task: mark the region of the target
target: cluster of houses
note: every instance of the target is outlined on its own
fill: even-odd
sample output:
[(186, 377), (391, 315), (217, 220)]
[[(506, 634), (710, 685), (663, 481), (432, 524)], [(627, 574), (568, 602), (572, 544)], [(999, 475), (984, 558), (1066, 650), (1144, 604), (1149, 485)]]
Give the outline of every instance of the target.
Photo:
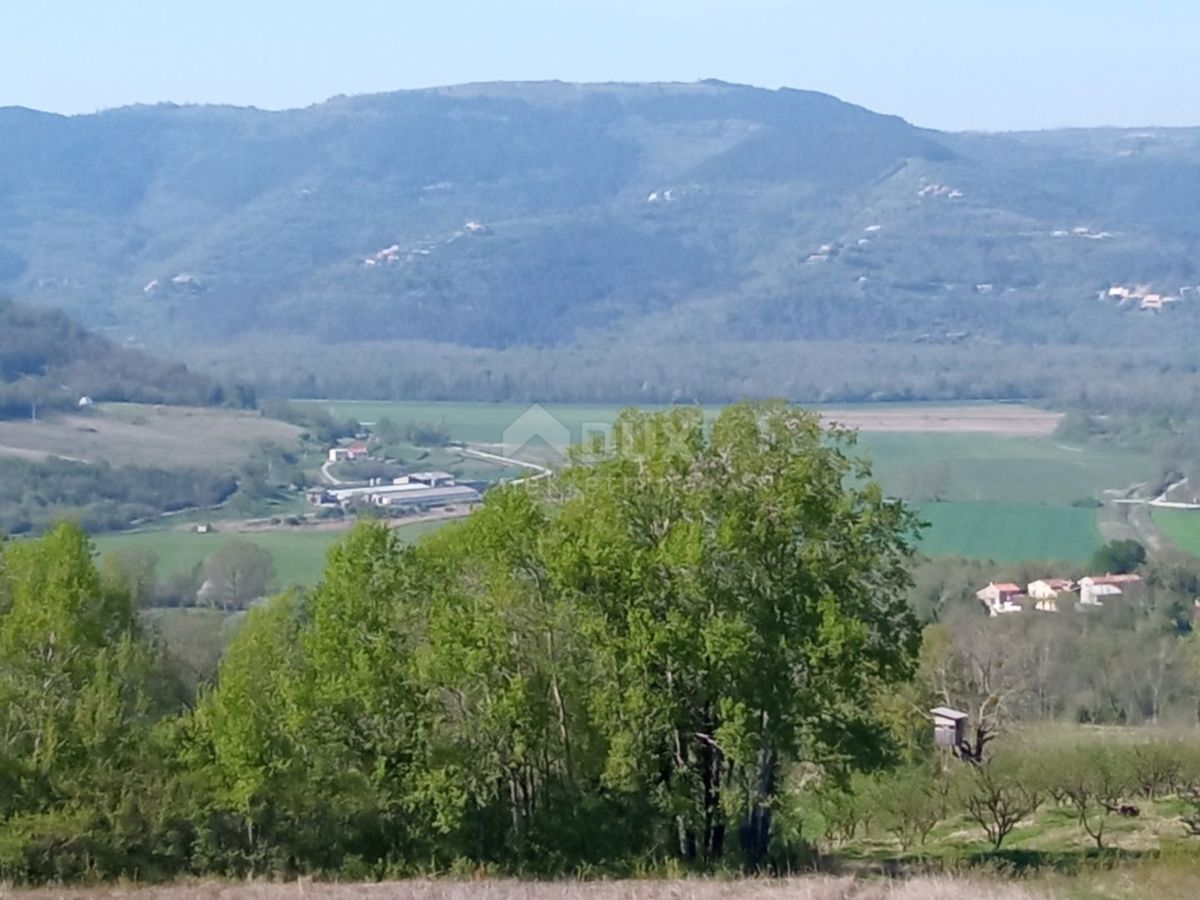
[(965, 194), (960, 190), (947, 185), (934, 183), (925, 185), (917, 191), (919, 197), (945, 197), (949, 199), (961, 199)]
[[(362, 262), (365, 267), (372, 268), (379, 266), (410, 262), (417, 258), (432, 255), (439, 244), (448, 244), (465, 235), (481, 235), (490, 233), (488, 226), (476, 220), (469, 220), (447, 239), (440, 241), (427, 239), (418, 242), (414, 247), (404, 248), (398, 242), (364, 258)], [(426, 186), (426, 190), (437, 186)]]
[(1078, 607), (1098, 607), (1103, 605), (1104, 598), (1119, 596), (1141, 582), (1140, 576), (1133, 574), (1107, 574), (1102, 576), (1087, 576), (1078, 580), (1050, 577), (1030, 582), (1023, 590), (1019, 585), (1009, 582), (991, 582), (984, 588), (976, 592), (976, 596), (991, 616), (1022, 612), (1029, 607), (1041, 612), (1057, 612), (1066, 595), (1078, 595)]
[(1139, 310), (1158, 312), (1179, 301), (1193, 289), (1189, 287), (1181, 288), (1178, 295), (1169, 295), (1152, 291), (1151, 286), (1144, 285), (1114, 285), (1101, 294), (1102, 298), (1116, 301), (1121, 306), (1136, 305)]

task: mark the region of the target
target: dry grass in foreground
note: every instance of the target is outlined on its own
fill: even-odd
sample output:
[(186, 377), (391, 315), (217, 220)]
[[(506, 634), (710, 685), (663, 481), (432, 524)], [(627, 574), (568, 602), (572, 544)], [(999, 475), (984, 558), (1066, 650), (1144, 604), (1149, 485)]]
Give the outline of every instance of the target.
[(918, 878), (900, 881), (866, 881), (858, 879), (815, 876), (786, 880), (713, 881), (709, 880), (573, 882), (542, 883), (519, 881), (408, 881), (371, 884), (333, 884), (302, 881), (280, 884), (199, 882), (150, 887), (47, 888), (6, 892), (0, 887), (0, 895), (27, 900), (111, 898), (115, 900), (327, 900), (383, 900), (388, 897), (403, 900), (1031, 900), (1049, 895), (1020, 885), (955, 878)]

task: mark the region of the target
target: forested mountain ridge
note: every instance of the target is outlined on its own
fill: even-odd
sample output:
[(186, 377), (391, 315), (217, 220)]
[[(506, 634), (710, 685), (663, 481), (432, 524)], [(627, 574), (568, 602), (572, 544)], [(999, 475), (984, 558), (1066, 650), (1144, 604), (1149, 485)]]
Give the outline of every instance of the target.
[(61, 312), (33, 309), (0, 299), (0, 419), (26, 417), (55, 410), (73, 408), (89, 400), (102, 400), (205, 405), (237, 401), (238, 405), (253, 404), (253, 393), (241, 388), (229, 393), (218, 383), (191, 372), (183, 364), (163, 362), (138, 349), (123, 347), (86, 329)]
[[(1003, 135), (939, 133), (808, 91), (764, 90), (722, 83), (574, 85), (555, 82), (474, 85), (346, 98), (284, 113), (226, 107), (132, 107), (72, 117), (0, 108), (0, 290), (33, 303), (64, 306), (81, 320), (151, 341), (190, 345), (256, 341), (259, 334), (314, 337), (322, 341), (407, 340), (485, 347), (558, 346), (634, 335), (672, 343), (844, 340), (910, 343), (1144, 345), (1190, 340), (1196, 329), (1200, 129), (1086, 130)], [(1115, 284), (1180, 300), (1157, 312), (1140, 312), (1141, 300), (1097, 299)]]

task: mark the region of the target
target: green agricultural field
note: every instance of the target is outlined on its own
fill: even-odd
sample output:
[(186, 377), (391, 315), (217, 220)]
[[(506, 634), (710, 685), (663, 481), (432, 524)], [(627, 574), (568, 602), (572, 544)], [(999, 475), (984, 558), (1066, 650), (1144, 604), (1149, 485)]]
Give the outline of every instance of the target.
[[(364, 423), (373, 423), (386, 418), (397, 424), (422, 423), (442, 425), (453, 439), (473, 443), (500, 443), (505, 430), (530, 408), (530, 404), (512, 403), (439, 402), (303, 401), (293, 401), (302, 404), (310, 403), (340, 418), (351, 418)], [(572, 441), (580, 441), (585, 425), (609, 426), (625, 405), (580, 405), (546, 404), (544, 408), (570, 430)], [(720, 407), (705, 407), (706, 413), (714, 416)]]
[(1153, 521), (1179, 548), (1193, 555), (1200, 556), (1200, 510), (1166, 509), (1155, 509), (1152, 514)]
[(1033, 560), (1065, 560), (1086, 562), (1101, 545), (1095, 510), (1000, 502), (918, 503), (915, 511), (929, 526), (922, 538), (920, 550), (930, 556), (960, 556), (1006, 562)]
[[(1094, 509), (1071, 505), (1078, 501), (1099, 499), (1106, 489), (1122, 489), (1151, 476), (1145, 454), (1107, 447), (1069, 445), (1044, 432), (1041, 436), (1004, 432), (1013, 422), (1005, 418), (1026, 410), (1032, 418), (1045, 413), (1010, 404), (967, 404), (950, 407), (936, 404), (866, 404), (854, 407), (821, 408), (824, 414), (862, 423), (858, 448), (871, 460), (875, 474), (890, 493), (917, 504), (930, 524), (921, 547), (928, 555), (960, 555), (1004, 561), (1055, 559), (1087, 560), (1101, 542)], [(529, 407), (519, 404), (455, 403), (390, 403), (309, 401), (335, 414), (369, 422), (385, 417), (396, 423), (425, 422), (441, 424), (454, 439), (477, 443), (499, 443), (504, 430)], [(615, 420), (619, 405), (549, 405), (544, 408), (569, 429), (574, 440), (590, 425), (604, 426)], [(956, 430), (955, 411), (970, 419), (995, 409), (997, 434), (979, 430), (979, 420), (963, 421), (963, 430)], [(928, 418), (948, 414), (952, 420), (931, 426)], [(715, 414), (719, 407), (704, 407), (707, 414)]]
[[(93, 539), (100, 555), (130, 548), (146, 549), (155, 553), (159, 560), (158, 575), (163, 578), (191, 569), (202, 562), (226, 541), (234, 539), (247, 541), (259, 545), (272, 555), (277, 573), (277, 586), (297, 585), (312, 586), (321, 578), (328, 549), (347, 535), (344, 530), (296, 529), (283, 529), (254, 533), (216, 533), (202, 534), (186, 531), (151, 531), (101, 535)], [(424, 522), (397, 527), (396, 533), (413, 542), (423, 535), (443, 526), (445, 522)]]
[(1075, 500), (1098, 499), (1104, 489), (1123, 488), (1149, 477), (1152, 466), (1142, 453), (1111, 448), (1069, 446), (1053, 438), (1008, 437), (982, 434), (897, 432), (887, 433), (860, 433), (860, 446), (872, 461), (875, 473), (889, 491), (913, 500), (989, 501), (1069, 507)]
[[(1033, 437), (973, 432), (902, 430), (872, 431), (869, 424), (860, 433), (860, 449), (871, 458), (876, 474), (891, 493), (913, 500), (1000, 501), (1069, 507), (1073, 501), (1098, 497), (1105, 489), (1126, 487), (1149, 476), (1144, 453), (1090, 446), (1069, 446), (1050, 436)], [(454, 439), (475, 443), (499, 443), (505, 429), (529, 408), (522, 404), (406, 402), (305, 401), (337, 415), (370, 422), (386, 417), (396, 423), (424, 422), (441, 424)], [(572, 439), (577, 441), (586, 427), (610, 425), (621, 408), (617, 405), (547, 405), (545, 409), (570, 430)], [(855, 407), (828, 407), (821, 411), (836, 418), (839, 412), (851, 412), (869, 420), (869, 411), (910, 410), (915, 417), (932, 410), (978, 410), (989, 405), (865, 404)], [(998, 411), (1013, 411), (1013, 404), (992, 404)], [(720, 407), (703, 407), (713, 416)]]

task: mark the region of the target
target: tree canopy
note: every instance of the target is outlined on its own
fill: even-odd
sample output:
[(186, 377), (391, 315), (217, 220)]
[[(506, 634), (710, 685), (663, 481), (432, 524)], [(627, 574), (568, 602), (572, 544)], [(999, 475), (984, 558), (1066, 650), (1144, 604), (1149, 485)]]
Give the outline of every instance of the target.
[(98, 867), (108, 875), (144, 870), (402, 873), (464, 860), (533, 872), (671, 856), (697, 867), (740, 864), (756, 869), (794, 850), (773, 822), (798, 763), (844, 772), (878, 767), (891, 745), (876, 697), (912, 674), (920, 632), (905, 600), (915, 519), (898, 502), (887, 500), (853, 452), (853, 437), (783, 403), (731, 406), (709, 427), (697, 409), (623, 413), (610, 443), (583, 448), (556, 478), (494, 490), (477, 514), (411, 548), (381, 525), (362, 525), (331, 552), (320, 586), (255, 607), (222, 661), (216, 687), (202, 690), (191, 712), (175, 706), (154, 644), (138, 628), (131, 596), (140, 590), (136, 567), (116, 565), (99, 575), (84, 535), (65, 525), (41, 540), (7, 545), (0, 556), (0, 777), (12, 782), (0, 813), (0, 878), (68, 877), (79, 873), (49, 861), (56, 846), (97, 846), (92, 828), (107, 834)]

